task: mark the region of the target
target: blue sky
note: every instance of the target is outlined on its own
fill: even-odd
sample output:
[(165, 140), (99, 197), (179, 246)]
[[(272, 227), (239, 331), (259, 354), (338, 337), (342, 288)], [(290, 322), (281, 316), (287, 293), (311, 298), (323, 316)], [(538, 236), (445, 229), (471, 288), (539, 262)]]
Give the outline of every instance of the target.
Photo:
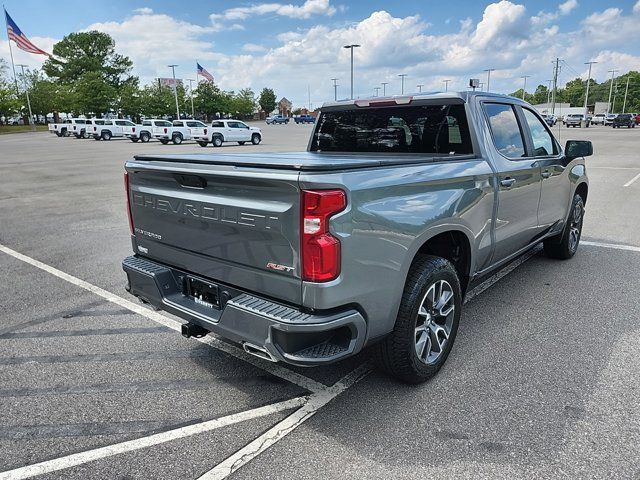
[[(428, 0), (396, 2), (382, 1), (294, 0), (259, 2), (178, 2), (174, 1), (132, 2), (113, 0), (92, 8), (84, 1), (65, 0), (63, 9), (57, 2), (5, 0), (5, 6), (21, 29), (41, 48), (47, 49), (69, 32), (94, 28), (109, 33), (116, 39), (118, 52), (134, 59), (135, 72), (144, 82), (169, 74), (166, 64), (177, 63), (179, 77), (193, 78), (196, 59), (215, 76), (221, 87), (228, 90), (250, 87), (257, 91), (266, 86), (274, 87), (278, 96), (286, 96), (299, 105), (307, 103), (307, 87), (311, 92), (311, 101), (315, 106), (333, 96), (331, 77), (340, 78), (339, 97), (348, 95), (349, 54), (340, 47), (345, 43), (359, 43), (363, 45), (356, 53), (355, 96), (370, 96), (381, 82), (389, 82), (387, 93), (400, 93), (399, 73), (407, 73), (406, 91), (416, 90), (416, 84), (424, 84), (424, 90), (443, 89), (443, 79), (450, 79), (450, 89), (464, 89), (469, 77), (478, 77), (485, 81), (484, 68), (496, 68), (491, 81), (493, 91), (509, 92), (523, 85), (521, 75), (532, 75), (527, 84), (533, 88), (551, 77), (551, 61), (557, 55), (564, 59), (560, 79), (564, 82), (586, 73), (585, 61), (596, 60), (594, 75), (600, 82), (610, 69), (640, 70), (640, 0), (614, 2), (578, 0), (525, 2), (516, 0), (495, 2), (462, 1), (446, 2)], [(14, 51), (18, 61), (36, 67), (43, 61), (41, 57)], [(8, 60), (7, 39), (0, 41), (0, 56)]]

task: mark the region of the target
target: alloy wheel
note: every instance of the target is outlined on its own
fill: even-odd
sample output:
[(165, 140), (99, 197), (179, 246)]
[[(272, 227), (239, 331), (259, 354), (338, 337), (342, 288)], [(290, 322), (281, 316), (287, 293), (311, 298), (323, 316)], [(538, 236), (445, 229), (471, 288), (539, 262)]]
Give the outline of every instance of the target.
[(438, 360), (444, 351), (452, 330), (455, 313), (455, 297), (453, 287), (445, 280), (438, 280), (429, 287), (418, 309), (415, 331), (415, 349), (419, 360), (427, 364), (433, 364)]

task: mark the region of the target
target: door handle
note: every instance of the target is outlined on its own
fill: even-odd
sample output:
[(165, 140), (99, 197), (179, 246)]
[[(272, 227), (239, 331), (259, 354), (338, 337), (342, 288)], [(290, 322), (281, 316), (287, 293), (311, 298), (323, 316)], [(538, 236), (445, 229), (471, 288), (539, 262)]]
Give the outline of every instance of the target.
[(502, 180), (501, 179), (500, 183), (503, 187), (510, 188), (516, 183), (516, 179), (512, 178), (506, 178)]
[(541, 173), (541, 177), (544, 179), (551, 177), (552, 173), (548, 170), (546, 170)]

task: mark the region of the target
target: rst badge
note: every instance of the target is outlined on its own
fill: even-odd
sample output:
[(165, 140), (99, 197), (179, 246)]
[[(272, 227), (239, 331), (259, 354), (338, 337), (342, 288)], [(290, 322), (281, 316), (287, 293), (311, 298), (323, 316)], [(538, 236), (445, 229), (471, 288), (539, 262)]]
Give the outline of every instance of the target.
[(275, 270), (278, 271), (283, 271), (288, 273), (293, 271), (295, 267), (282, 265), (271, 262), (270, 262), (265, 266), (269, 269)]

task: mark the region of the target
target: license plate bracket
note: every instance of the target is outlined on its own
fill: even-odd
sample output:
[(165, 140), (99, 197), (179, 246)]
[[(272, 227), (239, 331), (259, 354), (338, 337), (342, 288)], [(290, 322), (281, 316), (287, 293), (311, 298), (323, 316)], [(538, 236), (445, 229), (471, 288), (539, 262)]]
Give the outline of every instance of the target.
[(220, 303), (219, 286), (213, 283), (207, 282), (191, 276), (187, 276), (186, 281), (186, 295), (194, 300), (199, 305), (209, 308), (220, 310)]

